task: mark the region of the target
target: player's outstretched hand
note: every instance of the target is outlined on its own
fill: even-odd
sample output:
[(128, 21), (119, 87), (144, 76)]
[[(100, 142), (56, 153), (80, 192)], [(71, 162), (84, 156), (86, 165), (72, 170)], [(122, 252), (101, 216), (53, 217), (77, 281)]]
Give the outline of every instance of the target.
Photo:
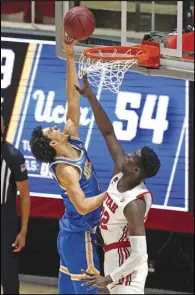
[(64, 49), (66, 57), (68, 55), (74, 55), (74, 45), (78, 42), (75, 40), (70, 38), (66, 33), (64, 26), (63, 25), (62, 31), (62, 35), (61, 39), (62, 41), (62, 45)]
[(103, 276), (90, 273), (86, 271), (82, 270), (81, 271), (89, 277), (84, 279), (83, 280), (87, 281), (81, 285), (84, 286), (89, 286), (88, 290), (91, 290), (95, 288), (106, 288), (109, 284), (113, 283), (113, 282), (110, 276), (103, 277)]
[(83, 76), (83, 84), (82, 88), (80, 88), (76, 85), (75, 84), (75, 89), (78, 91), (81, 96), (91, 99), (89, 98), (94, 95), (93, 94), (93, 93), (91, 89), (87, 78), (87, 74), (85, 73)]

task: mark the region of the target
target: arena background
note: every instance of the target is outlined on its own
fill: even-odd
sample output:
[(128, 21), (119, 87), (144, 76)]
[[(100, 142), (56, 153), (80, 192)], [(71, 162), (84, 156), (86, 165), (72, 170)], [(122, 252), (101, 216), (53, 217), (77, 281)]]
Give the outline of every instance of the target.
[[(150, 271), (146, 286), (150, 288), (160, 288), (193, 293), (194, 287), (193, 273), (194, 269), (193, 259), (194, 229), (194, 176), (194, 113), (189, 111), (189, 137), (186, 130), (182, 133), (183, 122), (186, 115), (186, 108), (194, 110), (194, 82), (164, 77), (157, 77), (153, 78), (129, 72), (124, 81), (119, 96), (108, 93), (102, 93), (101, 101), (113, 122), (123, 120), (123, 130), (119, 130), (118, 136), (125, 150), (134, 149), (146, 143), (151, 145), (157, 150), (164, 165), (161, 173), (154, 182), (148, 184), (154, 194), (154, 205), (147, 223), (147, 235)], [(40, 167), (32, 157), (28, 144), (30, 133), (33, 127), (39, 124), (45, 124), (62, 123), (65, 112), (65, 103), (66, 97), (64, 92), (65, 62), (56, 58), (53, 37), (35, 37), (44, 40), (33, 42), (33, 36), (16, 34), (3, 33), (1, 52), (1, 92), (2, 112), (8, 127), (7, 137), (12, 142), (24, 153), (27, 162), (32, 200), (32, 208), (27, 241), (27, 246), (21, 254), (20, 265), (20, 274), (52, 277), (56, 278), (58, 273), (58, 257), (56, 249), (56, 239), (58, 232), (58, 219), (62, 214), (64, 208), (57, 189), (51, 179), (46, 166)], [(112, 167), (107, 150), (95, 125), (90, 127), (91, 117), (91, 111), (86, 101), (81, 99), (82, 116), (81, 123), (81, 136), (87, 145), (103, 189), (107, 186)], [(159, 129), (153, 130), (150, 126), (144, 130), (135, 124), (133, 129), (129, 129), (131, 133), (131, 138), (126, 139), (128, 124), (125, 120), (124, 111), (135, 110), (120, 104), (131, 93), (137, 101), (141, 96), (141, 103), (136, 111), (140, 120), (143, 116), (144, 107), (152, 94), (156, 100), (151, 119), (157, 118), (157, 107), (164, 97), (168, 104), (164, 106), (164, 117), (155, 122)], [(178, 159), (173, 179), (170, 186), (170, 176), (173, 171), (175, 159)], [(46, 101), (51, 103), (47, 108), (50, 113), (44, 116), (46, 109)], [(103, 251), (99, 249), (101, 261), (103, 261)], [(38, 114), (38, 104), (43, 106)], [(169, 123), (166, 130), (166, 119)], [(189, 153), (185, 152), (189, 146)], [(162, 88), (162, 82), (166, 87)], [(164, 126), (160, 126), (163, 120)]]
[[(48, 122), (48, 117), (44, 115), (45, 104), (49, 101), (49, 96), (53, 98), (51, 109), (47, 108), (48, 112), (54, 112), (59, 105), (63, 108), (66, 97), (64, 91), (65, 62), (55, 57), (55, 46), (51, 44), (43, 44), (38, 42), (21, 40), (13, 40), (7, 37), (2, 41), (2, 61), (6, 66), (7, 50), (14, 52), (13, 68), (6, 67), (13, 73), (9, 83), (1, 84), (8, 86), (2, 88), (3, 110), (5, 120), (9, 127), (8, 140), (16, 144), (26, 157), (32, 195), (32, 207), (27, 246), (21, 255), (20, 273), (56, 277), (58, 270), (58, 256), (56, 250), (56, 240), (58, 229), (58, 218), (63, 214), (63, 203), (58, 197), (59, 192), (48, 175), (46, 168), (37, 167), (38, 163), (33, 159), (29, 148), (28, 142), (32, 128), (38, 124), (51, 124), (62, 123), (63, 119), (57, 116)], [(125, 149), (133, 149), (150, 141), (150, 145), (154, 145), (166, 165), (162, 165), (162, 173), (153, 183), (148, 183), (154, 193), (154, 208), (147, 222), (147, 234), (150, 265), (155, 268), (155, 272), (150, 274), (147, 281), (149, 287), (174, 289), (180, 291), (191, 291), (192, 281), (191, 257), (192, 253), (193, 228), (192, 215), (188, 212), (185, 199), (192, 193), (185, 195), (185, 139), (180, 152), (177, 173), (174, 178), (170, 201), (165, 205), (166, 192), (165, 188), (168, 184), (176, 150), (184, 119), (186, 103), (193, 103), (193, 83), (189, 82), (189, 96), (186, 96), (186, 89), (188, 82), (171, 78), (157, 77), (153, 78), (133, 73), (128, 73), (122, 87), (120, 95), (134, 95), (141, 95), (143, 100), (147, 100), (149, 95), (155, 94), (158, 98), (166, 95), (172, 105), (166, 110), (170, 125), (169, 134), (162, 132), (162, 139), (155, 139), (154, 130), (147, 130), (140, 135), (143, 130), (139, 130), (139, 138), (135, 132), (134, 140), (128, 139), (128, 146), (125, 140), (121, 140)], [(108, 183), (112, 168), (111, 161), (96, 126), (94, 125), (89, 146), (89, 152), (96, 168), (101, 185), (104, 189)], [(81, 99), (82, 114), (81, 125), (81, 137), (85, 141), (88, 134), (91, 113), (85, 100)], [(116, 95), (105, 92), (100, 99), (112, 119), (116, 105)], [(29, 107), (25, 110), (26, 101), (30, 98)], [(31, 83), (31, 78), (34, 70), (34, 84)], [(18, 105), (18, 96), (24, 104)], [(141, 105), (139, 116), (143, 113), (143, 106)], [(162, 81), (166, 87), (160, 88)], [(21, 137), (19, 141), (17, 138), (19, 131)], [(193, 133), (190, 129), (190, 139)], [(99, 248), (101, 257), (103, 252)], [(40, 113), (39, 115), (37, 106), (39, 106)], [(20, 127), (23, 121), (23, 128)], [(62, 116), (64, 112), (62, 108)]]

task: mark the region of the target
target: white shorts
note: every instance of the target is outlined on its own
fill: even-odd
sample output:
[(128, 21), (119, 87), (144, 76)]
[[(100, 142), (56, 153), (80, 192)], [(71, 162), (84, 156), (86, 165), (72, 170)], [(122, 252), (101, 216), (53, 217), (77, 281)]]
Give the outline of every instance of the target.
[[(110, 294), (144, 294), (144, 291), (145, 283), (148, 273), (148, 264), (146, 263), (138, 267), (134, 272), (120, 280), (119, 282), (113, 283), (107, 286), (110, 292)], [(109, 251), (105, 253), (104, 270), (105, 276), (106, 276), (113, 272), (115, 269), (120, 267), (130, 255), (130, 248), (122, 248), (118, 249), (114, 249)]]

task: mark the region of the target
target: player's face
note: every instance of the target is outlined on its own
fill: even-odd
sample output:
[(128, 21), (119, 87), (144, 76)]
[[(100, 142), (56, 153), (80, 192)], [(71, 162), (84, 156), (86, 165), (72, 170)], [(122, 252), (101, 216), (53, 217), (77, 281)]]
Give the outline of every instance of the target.
[(137, 150), (137, 151), (133, 153), (129, 153), (125, 158), (122, 165), (122, 170), (123, 174), (124, 172), (126, 173), (133, 174), (140, 171), (139, 165), (141, 156), (141, 150)]
[(43, 129), (43, 134), (51, 139), (51, 141), (55, 143), (59, 143), (63, 141), (67, 141), (68, 136), (59, 128), (57, 126), (53, 126), (53, 127)]

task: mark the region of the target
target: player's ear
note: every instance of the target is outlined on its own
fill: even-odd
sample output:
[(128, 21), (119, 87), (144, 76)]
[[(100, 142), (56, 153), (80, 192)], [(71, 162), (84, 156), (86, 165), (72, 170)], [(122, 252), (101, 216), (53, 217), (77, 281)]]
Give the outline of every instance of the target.
[(57, 141), (52, 140), (50, 143), (50, 146), (54, 148), (57, 144)]

